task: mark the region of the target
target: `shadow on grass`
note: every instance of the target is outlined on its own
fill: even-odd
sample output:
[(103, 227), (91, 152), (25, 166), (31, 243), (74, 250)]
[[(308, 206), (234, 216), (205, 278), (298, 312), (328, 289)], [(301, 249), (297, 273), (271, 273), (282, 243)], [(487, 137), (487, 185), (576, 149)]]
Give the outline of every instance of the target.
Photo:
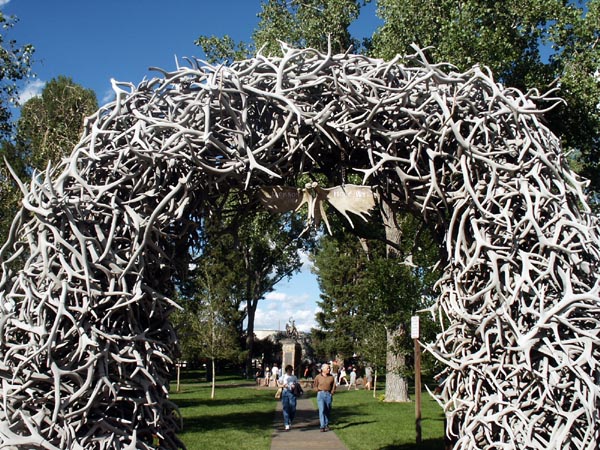
[(377, 450), (440, 450), (444, 448), (444, 439), (430, 439), (428, 440), (424, 440), (419, 444), (415, 443), (411, 444), (403, 444), (395, 445), (393, 444), (378, 448)]
[(336, 430), (340, 429), (345, 429), (351, 427), (374, 423), (376, 422), (371, 420), (369, 421), (357, 421), (347, 422), (343, 420), (339, 420), (335, 422), (335, 428)]
[(265, 428), (271, 428), (274, 416), (272, 411), (264, 412), (249, 411), (244, 413), (234, 412), (228, 414), (210, 415), (197, 415), (184, 418), (183, 425), (183, 434), (187, 431), (199, 432), (206, 431), (218, 431), (237, 430), (241, 429), (248, 430), (261, 430)]
[(253, 399), (243, 398), (245, 399), (228, 398), (224, 399), (218, 398), (213, 399), (187, 398), (183, 399), (175, 398), (173, 400), (176, 405), (180, 408), (197, 407), (222, 407), (239, 405), (242, 402), (244, 405), (270, 403), (271, 399), (262, 397), (258, 397)]

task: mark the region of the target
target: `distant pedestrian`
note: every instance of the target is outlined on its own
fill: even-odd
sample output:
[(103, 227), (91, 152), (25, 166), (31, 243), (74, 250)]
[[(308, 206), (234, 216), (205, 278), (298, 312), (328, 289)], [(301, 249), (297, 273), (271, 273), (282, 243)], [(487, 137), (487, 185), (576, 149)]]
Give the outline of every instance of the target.
[(336, 379), (330, 374), (331, 368), (329, 364), (325, 363), (321, 367), (321, 373), (315, 377), (313, 385), (314, 388), (317, 392), (317, 401), (318, 405), (320, 426), (321, 432), (329, 431), (329, 423), (332, 406), (332, 398), (336, 389)]
[(277, 365), (278, 364), (273, 364), (273, 366), (271, 370), (272, 374), (271, 377), (275, 386), (277, 386), (277, 381), (279, 377), (279, 369)]
[(291, 365), (287, 365), (285, 368), (285, 374), (279, 379), (278, 385), (283, 388), (281, 398), (285, 430), (288, 431), (295, 417), (297, 401), (296, 397), (293, 393), (292, 390), (298, 381), (297, 377), (292, 373), (293, 369)]
[(261, 384), (263, 372), (260, 366), (259, 365), (255, 374), (255, 381), (257, 386), (260, 386)]
[(368, 365), (365, 369), (365, 379), (366, 377), (365, 389), (370, 390), (371, 390), (372, 386), (372, 379), (373, 381), (372, 372), (372, 368), (369, 366)]
[(347, 385), (349, 384), (348, 382), (346, 369), (342, 366), (340, 370), (339, 379), (338, 385), (341, 385), (342, 383)]
[(350, 373), (350, 380), (348, 386), (348, 390), (350, 390), (352, 386), (353, 386), (355, 390), (358, 390), (357, 383), (356, 384), (357, 377), (356, 368), (353, 368), (351, 372)]
[(264, 385), (268, 387), (269, 385), (270, 380), (270, 376), (271, 372), (270, 373), (270, 369), (267, 365), (267, 367), (265, 367), (264, 376)]

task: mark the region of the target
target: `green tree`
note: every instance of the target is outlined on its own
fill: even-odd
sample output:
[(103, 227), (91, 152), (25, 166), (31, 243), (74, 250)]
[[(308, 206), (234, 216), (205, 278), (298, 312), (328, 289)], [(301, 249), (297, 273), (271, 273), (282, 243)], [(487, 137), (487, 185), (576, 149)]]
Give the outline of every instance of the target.
[(333, 53), (342, 53), (353, 47), (354, 51), (358, 51), (360, 44), (358, 40), (352, 37), (349, 31), (349, 27), (359, 16), (361, 5), (361, 1), (351, 0), (267, 0), (261, 4), (262, 9), (258, 15), (260, 21), (252, 36), (256, 48), (261, 49), (264, 55), (281, 55), (280, 40), (293, 47), (301, 48), (310, 47), (326, 52), (330, 44)]
[(359, 350), (356, 345), (364, 325), (364, 318), (359, 307), (361, 302), (360, 297), (366, 294), (361, 290), (364, 284), (366, 275), (365, 270), (368, 263), (368, 256), (361, 247), (359, 241), (356, 237), (341, 231), (332, 236), (324, 236), (320, 239), (313, 258), (314, 268), (321, 293), (318, 303), (320, 310), (315, 317), (319, 327), (325, 333), (318, 342), (318, 352), (327, 360), (334, 359), (339, 356), (343, 359), (348, 358)]
[(248, 58), (257, 50), (268, 56), (277, 56), (281, 54), (281, 42), (297, 48), (311, 47), (326, 52), (330, 44), (333, 53), (343, 53), (352, 47), (356, 53), (362, 49), (360, 41), (350, 36), (349, 27), (359, 16), (361, 5), (370, 1), (344, 0), (266, 0), (261, 3), (261, 10), (258, 14), (260, 21), (252, 36), (252, 43), (236, 42), (228, 35), (222, 37), (210, 36), (200, 36), (194, 43), (202, 48), (209, 62), (222, 62)]
[[(61, 76), (47, 83), (40, 96), (28, 100), (21, 108), (21, 114), (17, 124), (17, 133), (14, 142), (5, 141), (0, 151), (18, 177), (25, 182), (36, 171), (43, 172), (49, 164), (55, 164), (63, 157), (69, 154), (78, 142), (83, 129), (84, 119), (98, 108), (95, 92), (74, 83), (70, 78)], [(2, 186), (0, 193), (2, 216), (0, 227), (2, 242), (6, 240), (9, 227), (22, 195), (8, 169), (2, 164), (0, 179)]]
[(46, 84), (40, 96), (30, 99), (23, 105), (17, 127), (17, 141), (22, 149), (28, 152), (24, 155), (30, 168), (43, 172), (48, 164), (56, 164), (63, 157), (70, 154), (80, 139), (84, 124), (84, 119), (95, 112), (98, 107), (96, 96), (93, 90), (85, 88), (73, 82), (71, 78), (63, 76), (59, 76)]
[[(329, 357), (340, 355), (345, 358), (355, 353), (374, 364), (381, 364), (379, 349), (383, 349), (386, 355), (386, 401), (408, 401), (408, 368), (407, 357), (412, 350), (412, 344), (407, 331), (411, 316), (417, 311), (426, 307), (433, 296), (433, 286), (437, 274), (431, 268), (438, 259), (437, 244), (419, 220), (407, 214), (397, 214), (398, 236), (394, 237), (394, 256), (390, 255), (389, 246), (381, 239), (364, 239), (340, 230), (331, 237), (326, 236), (321, 239), (314, 259), (316, 271), (322, 293), (320, 303), (321, 311), (317, 316), (317, 321), (325, 333), (319, 346), (330, 350)], [(382, 228), (382, 223), (371, 225)]]
[(546, 115), (549, 127), (561, 138), (566, 149), (576, 153), (581, 173), (590, 179), (595, 190), (600, 188), (598, 168), (600, 125), (600, 112), (598, 102), (600, 95), (600, 82), (598, 75), (600, 68), (600, 1), (526, 0), (510, 0), (499, 2), (484, 0), (443, 1), (437, 0), (379, 0), (377, 12), (385, 23), (373, 35), (372, 50), (374, 56), (389, 59), (398, 54), (412, 53), (411, 44), (415, 43), (422, 48), (433, 46), (427, 53), (432, 63), (450, 62), (463, 71), (475, 64), (485, 65), (491, 68), (497, 80), (508, 86), (526, 91), (535, 87), (542, 93), (558, 87), (558, 94), (567, 101)]
[[(295, 215), (274, 215), (263, 210), (247, 209), (252, 207), (241, 196), (233, 193), (223, 202), (224, 208), (216, 207), (211, 216), (203, 222), (201, 243), (197, 264), (206, 267), (213, 274), (214, 286), (228, 293), (228, 300), (234, 309), (242, 311), (241, 316), (235, 321), (240, 336), (245, 334), (246, 366), (246, 373), (251, 375), (254, 341), (254, 322), (259, 301), (272, 291), (278, 282), (296, 273), (302, 265), (298, 251), (310, 248), (311, 237), (307, 235), (300, 236), (305, 224)], [(241, 326), (245, 319), (246, 323), (245, 331)]]
[(206, 56), (208, 62), (212, 63), (223, 62), (231, 62), (235, 60), (240, 60), (247, 59), (251, 55), (253, 48), (251, 45), (243, 42), (235, 42), (228, 34), (221, 37), (213, 36), (206, 36), (202, 35), (195, 40), (194, 44), (201, 47)]
[(12, 140), (13, 124), (11, 120), (13, 107), (18, 104), (18, 92), (19, 82), (30, 76), (31, 60), (34, 50), (33, 46), (27, 45), (19, 46), (16, 41), (9, 38), (9, 32), (18, 20), (13, 17), (6, 17), (0, 10), (0, 22), (2, 29), (0, 36), (0, 172), (0, 243), (4, 243), (17, 205), (21, 195), (16, 184), (5, 163), (7, 160), (19, 177), (24, 177), (26, 173), (26, 167), (20, 157), (19, 149)]
[(17, 177), (22, 180), (26, 179), (28, 175), (27, 167), (21, 156), (18, 146), (14, 143), (9, 141), (3, 141), (0, 145), (0, 249), (6, 241), (14, 218), (15, 213), (18, 209), (20, 201), (22, 197), (22, 193), (8, 167), (5, 163), (6, 160)]
[(13, 106), (18, 104), (18, 95), (19, 81), (26, 79), (31, 73), (31, 61), (34, 51), (34, 47), (29, 44), (18, 46), (16, 41), (8, 38), (9, 31), (17, 22), (16, 17), (6, 17), (0, 10), (0, 22), (3, 31), (0, 35), (0, 138), (5, 139), (10, 138), (12, 133), (11, 110)]
[(188, 289), (193, 290), (192, 296), (187, 298), (181, 298), (180, 302), (184, 309), (174, 314), (173, 323), (177, 330), (183, 359), (190, 361), (198, 361), (205, 358), (210, 360), (211, 388), (211, 398), (215, 398), (216, 364), (218, 360), (238, 360), (241, 353), (239, 337), (233, 318), (239, 317), (239, 311), (235, 309), (229, 301), (229, 292), (223, 290), (224, 286), (219, 279), (214, 279), (215, 273), (212, 266), (205, 260), (204, 265), (196, 269), (196, 275)]

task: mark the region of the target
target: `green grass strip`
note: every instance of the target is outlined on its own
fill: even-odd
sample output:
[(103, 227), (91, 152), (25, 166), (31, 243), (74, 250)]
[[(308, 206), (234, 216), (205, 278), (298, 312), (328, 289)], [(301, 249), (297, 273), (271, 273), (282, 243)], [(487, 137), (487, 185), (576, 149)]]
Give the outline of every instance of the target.
[[(210, 398), (210, 384), (193, 378), (187, 379), (183, 382), (179, 393), (173, 393), (172, 398), (180, 408), (184, 423), (184, 431), (178, 434), (189, 450), (229, 450), (233, 448), (248, 450), (266, 450), (270, 448), (277, 402), (274, 398), (274, 390), (256, 389), (253, 381), (242, 381), (233, 377), (227, 378), (219, 378), (214, 400)], [(430, 450), (443, 448), (443, 411), (426, 391), (422, 397), (421, 445), (416, 445), (415, 403), (386, 403), (374, 397), (372, 391), (347, 391), (341, 388), (334, 397), (332, 417), (332, 429), (350, 450)], [(316, 396), (308, 390), (307, 395), (313, 400), (316, 410)]]

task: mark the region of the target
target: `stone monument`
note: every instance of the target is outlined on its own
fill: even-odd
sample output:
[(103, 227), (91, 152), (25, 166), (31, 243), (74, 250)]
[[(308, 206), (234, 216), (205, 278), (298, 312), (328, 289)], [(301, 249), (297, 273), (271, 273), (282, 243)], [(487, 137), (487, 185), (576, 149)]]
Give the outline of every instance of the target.
[(294, 374), (299, 377), (300, 368), (299, 365), (301, 361), (302, 351), (301, 346), (298, 342), (299, 335), (295, 326), (295, 322), (291, 317), (289, 322), (286, 326), (286, 337), (281, 341), (282, 347), (282, 370), (285, 370), (286, 365), (291, 365), (294, 369)]

